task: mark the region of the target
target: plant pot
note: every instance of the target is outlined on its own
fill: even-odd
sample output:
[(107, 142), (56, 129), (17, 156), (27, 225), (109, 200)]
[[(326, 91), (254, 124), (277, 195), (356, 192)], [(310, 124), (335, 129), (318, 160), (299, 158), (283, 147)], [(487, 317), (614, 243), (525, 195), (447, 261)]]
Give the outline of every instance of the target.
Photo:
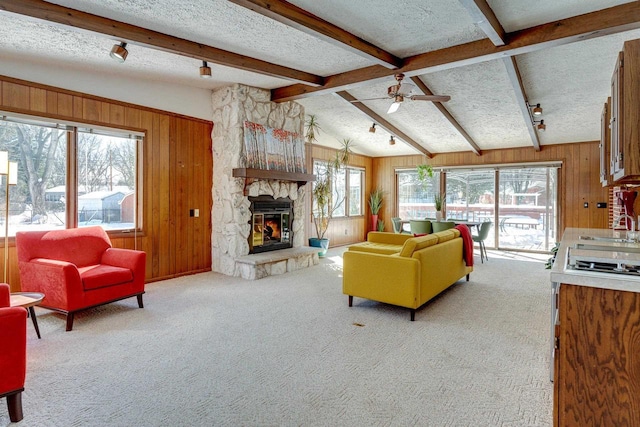
[(378, 227), (378, 215), (376, 214), (372, 214), (371, 231), (377, 231)]
[(438, 221), (442, 221), (443, 217), (443, 215), (441, 211), (436, 211), (436, 220)]
[(324, 257), (326, 254), (329, 247), (329, 239), (328, 239), (309, 238), (309, 246), (312, 247), (322, 248), (322, 250), (318, 252), (319, 257)]

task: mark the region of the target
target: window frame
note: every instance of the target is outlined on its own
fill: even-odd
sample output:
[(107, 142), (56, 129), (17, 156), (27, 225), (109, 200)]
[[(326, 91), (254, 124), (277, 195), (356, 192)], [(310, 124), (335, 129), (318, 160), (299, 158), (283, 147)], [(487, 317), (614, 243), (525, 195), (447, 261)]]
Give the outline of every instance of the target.
[[(353, 218), (364, 217), (366, 210), (364, 206), (365, 199), (364, 198), (364, 192), (366, 188), (365, 184), (366, 182), (366, 168), (354, 166), (346, 165), (340, 168), (344, 170), (345, 177), (344, 182), (345, 182), (343, 191), (345, 195), (343, 205), (344, 215), (333, 215), (332, 218), (337, 219)], [(350, 188), (350, 175), (351, 171), (359, 171), (361, 176), (360, 183), (360, 214), (350, 215), (349, 213), (351, 205)], [(314, 173), (315, 173), (317, 165), (322, 165), (326, 164), (327, 160), (316, 158), (314, 158), (312, 164)], [(336, 194), (335, 184), (336, 186), (335, 180), (332, 180), (332, 195)], [(312, 201), (312, 211), (313, 209), (313, 199)]]

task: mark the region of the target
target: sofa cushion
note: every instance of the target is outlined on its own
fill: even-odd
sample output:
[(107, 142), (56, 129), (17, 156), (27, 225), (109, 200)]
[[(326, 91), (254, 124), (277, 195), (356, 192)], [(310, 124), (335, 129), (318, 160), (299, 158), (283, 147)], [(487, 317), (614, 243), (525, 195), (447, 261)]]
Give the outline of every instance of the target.
[(85, 290), (91, 290), (125, 283), (133, 280), (133, 275), (130, 269), (100, 264), (79, 268), (80, 277), (82, 281)]
[(431, 246), (438, 244), (438, 238), (436, 234), (430, 234), (420, 237), (416, 237), (408, 239), (403, 246), (400, 252), (400, 257), (411, 257), (414, 251), (422, 249)]
[(447, 241), (452, 240), (460, 236), (460, 231), (455, 229), (449, 229), (434, 234), (439, 237), (438, 238), (438, 243), (443, 243)]
[(398, 253), (402, 249), (402, 245), (398, 245), (385, 243), (365, 242), (355, 244), (349, 247), (349, 251), (355, 251), (375, 253), (387, 255)]

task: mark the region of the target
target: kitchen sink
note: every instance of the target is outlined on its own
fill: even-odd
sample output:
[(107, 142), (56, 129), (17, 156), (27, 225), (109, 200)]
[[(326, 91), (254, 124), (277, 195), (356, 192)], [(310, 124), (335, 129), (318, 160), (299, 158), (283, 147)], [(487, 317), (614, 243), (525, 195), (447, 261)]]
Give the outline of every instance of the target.
[[(591, 250), (610, 252), (621, 252), (636, 253), (640, 253), (640, 246), (622, 245), (599, 245), (595, 243), (576, 243), (572, 246), (576, 249)], [(626, 242), (624, 241), (619, 243)]]
[(581, 240), (585, 240), (600, 241), (618, 243), (635, 243), (635, 240), (628, 239), (624, 238), (604, 237), (592, 236), (579, 236), (580, 241)]

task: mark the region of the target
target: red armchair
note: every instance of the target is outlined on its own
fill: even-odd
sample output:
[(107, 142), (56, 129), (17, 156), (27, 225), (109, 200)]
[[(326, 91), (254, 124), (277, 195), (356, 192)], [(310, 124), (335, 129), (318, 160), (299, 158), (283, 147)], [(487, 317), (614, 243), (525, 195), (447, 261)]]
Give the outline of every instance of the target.
[(23, 419), (21, 394), (24, 388), (26, 369), (26, 321), (27, 313), (26, 309), (19, 307), (10, 307), (10, 290), (8, 284), (0, 283), (0, 344), (1, 348), (0, 355), (0, 398), (6, 397), (10, 420), (15, 423)]
[(143, 251), (113, 248), (106, 232), (99, 226), (49, 231), (16, 232), (16, 245), (22, 291), (43, 293), (45, 296), (40, 306), (66, 314), (67, 318), (66, 331), (72, 331), (74, 315), (78, 311), (135, 296), (139, 307), (143, 308), (146, 255)]

